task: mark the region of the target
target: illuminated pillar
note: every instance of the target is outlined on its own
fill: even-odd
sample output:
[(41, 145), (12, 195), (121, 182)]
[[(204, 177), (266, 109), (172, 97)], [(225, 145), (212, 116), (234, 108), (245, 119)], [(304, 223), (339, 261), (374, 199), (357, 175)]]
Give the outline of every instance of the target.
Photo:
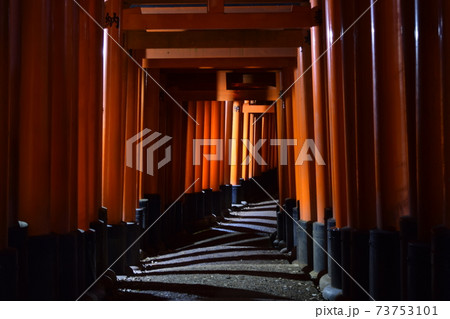
[[(125, 54), (122, 50), (110, 37), (111, 37), (121, 45), (122, 39), (121, 29), (116, 27), (116, 25), (108, 26), (107, 32), (109, 36), (106, 42), (105, 99), (105, 113), (104, 167), (103, 190), (103, 206), (107, 207), (108, 211), (108, 223), (113, 224), (118, 224), (121, 222), (123, 205), (123, 191), (124, 178), (123, 173), (124, 161), (125, 127), (124, 123), (125, 115), (125, 106), (123, 96), (124, 62)], [(118, 0), (106, 1), (106, 11), (111, 17), (115, 14), (120, 16), (122, 9), (122, 2)]]
[[(127, 64), (127, 74), (126, 107), (126, 138), (127, 140), (139, 133), (138, 128), (138, 90), (137, 83), (138, 77), (137, 66), (131, 60), (126, 62)], [(131, 222), (135, 221), (135, 211), (138, 206), (138, 197), (137, 190), (138, 184), (136, 172), (136, 168), (125, 166), (124, 171), (123, 213), (122, 220), (125, 222)]]
[[(208, 145), (204, 145), (202, 155), (203, 153), (202, 160), (202, 189), (210, 189), (210, 163), (208, 159), (203, 155), (210, 154), (211, 147)], [(205, 101), (204, 104), (203, 139), (208, 140), (211, 138), (211, 125), (212, 127), (211, 118), (211, 101)]]
[(239, 184), (238, 166), (239, 158), (239, 142), (240, 116), (241, 110), (238, 102), (233, 102), (232, 119), (232, 132), (230, 150), (231, 154), (230, 155), (231, 162), (230, 173), (230, 184), (235, 185)]
[[(243, 140), (245, 140), (249, 139), (249, 127), (252, 127), (253, 122), (251, 122), (250, 117), (250, 113), (246, 112), (243, 115)], [(242, 164), (242, 178), (246, 180), (249, 178), (249, 165)], [(246, 158), (248, 154), (248, 150), (245, 146), (242, 149), (242, 157), (241, 162), (243, 163)]]
[[(202, 101), (197, 101), (196, 104), (196, 121), (198, 124), (195, 128), (195, 139), (203, 139), (204, 137), (204, 102)], [(196, 159), (196, 162), (200, 165), (195, 165), (195, 180), (198, 180), (195, 185), (195, 192), (201, 192), (202, 190), (203, 183), (202, 168), (202, 156), (200, 156), (200, 159)]]
[(231, 163), (230, 140), (232, 139), (233, 111), (233, 102), (227, 100), (224, 105), (225, 109), (225, 123), (224, 130), (225, 128), (224, 137), (224, 158), (223, 162), (224, 170), (224, 184), (226, 185), (231, 184)]
[(325, 8), (327, 35), (327, 42), (328, 79), (328, 91), (330, 131), (331, 170), (333, 214), (338, 228), (345, 226), (347, 222), (347, 203), (346, 180), (345, 149), (344, 105), (343, 88), (342, 84), (343, 78), (342, 59), (343, 61), (342, 42), (338, 41), (334, 43), (343, 32), (343, 28), (341, 12), (341, 1), (328, 2), (327, 0)]
[[(221, 107), (220, 102), (212, 101), (211, 104), (211, 134), (210, 138), (213, 140), (217, 140), (220, 139), (220, 125), (221, 113), (220, 111)], [(220, 181), (220, 166), (221, 162), (217, 160), (212, 160), (214, 161), (210, 161), (210, 178), (209, 187), (214, 191), (219, 191)], [(210, 147), (210, 152), (212, 156), (218, 154), (223, 151), (216, 148), (217, 147)]]
[[(324, 223), (325, 208), (331, 207), (331, 196), (329, 170), (330, 164), (327, 160), (329, 151), (328, 146), (329, 141), (327, 127), (328, 127), (327, 114), (327, 97), (326, 68), (326, 59), (320, 57), (325, 50), (324, 41), (324, 33), (323, 26), (316, 26), (311, 28), (311, 42), (312, 78), (313, 101), (314, 111), (314, 141), (319, 151), (326, 162), (326, 165), (319, 165), (317, 161), (315, 163), (316, 186), (317, 206), (317, 222)], [(322, 6), (323, 1), (319, 0), (311, 0), (311, 7)]]

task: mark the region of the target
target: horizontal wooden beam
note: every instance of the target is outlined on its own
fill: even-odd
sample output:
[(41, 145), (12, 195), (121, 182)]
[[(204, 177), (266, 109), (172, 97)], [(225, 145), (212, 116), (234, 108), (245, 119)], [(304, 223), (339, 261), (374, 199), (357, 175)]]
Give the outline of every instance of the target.
[(280, 48), (275, 48), (190, 48), (184, 49), (180, 48), (168, 49), (146, 49), (146, 58), (151, 59), (169, 59), (171, 58), (176, 59), (199, 58), (257, 58), (280, 57), (296, 57), (298, 48)]
[(242, 112), (245, 113), (275, 113), (275, 107), (274, 107), (271, 105), (264, 105), (244, 103), (243, 105)]
[(305, 30), (193, 30), (182, 32), (157, 32), (131, 31), (127, 32), (126, 41), (126, 48), (131, 49), (164, 48), (252, 48), (291, 47), (297, 48), (303, 45), (308, 32)]
[(275, 69), (279, 69), (291, 67), (296, 67), (297, 59), (290, 57), (281, 57), (277, 58), (214, 58), (182, 59), (143, 59), (143, 68), (168, 69), (199, 69), (197, 68), (206, 69), (210, 68), (213, 69), (247, 69), (252, 68)]
[[(206, 5), (208, 1), (206, 0), (125, 0), (125, 4), (132, 5), (134, 4), (141, 5), (147, 4), (152, 5), (185, 5), (202, 4)], [(257, 3), (283, 4), (298, 4), (307, 3), (309, 0), (258, 0)], [(225, 1), (225, 5), (230, 4), (252, 4), (256, 1), (248, 0), (229, 0)]]
[(175, 29), (192, 30), (212, 30), (223, 29), (227, 30), (234, 29), (297, 29), (308, 28), (318, 24), (315, 20), (315, 11), (307, 6), (294, 6), (292, 12), (272, 13), (214, 13), (198, 14), (194, 13), (190, 14), (142, 14), (140, 8), (132, 8), (123, 10), (122, 25), (122, 30), (171, 30)]

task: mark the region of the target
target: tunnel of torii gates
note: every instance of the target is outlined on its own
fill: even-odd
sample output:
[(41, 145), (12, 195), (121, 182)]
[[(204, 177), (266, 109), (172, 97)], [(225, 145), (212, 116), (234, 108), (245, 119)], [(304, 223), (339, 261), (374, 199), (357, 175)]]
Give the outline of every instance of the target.
[[(152, 254), (170, 246), (171, 240), (193, 223), (213, 214), (219, 217), (233, 204), (259, 197), (279, 200), (277, 241), (297, 253), (298, 263), (318, 279), (328, 272), (332, 286), (350, 299), (368, 299), (361, 286), (376, 300), (450, 300), (450, 282), (450, 0), (410, 0), (258, 1), (258, 6), (246, 1), (165, 1), (163, 5), (153, 0), (4, 0), (0, 2), (0, 113), (0, 270), (0, 295), (2, 299), (74, 299), (168, 208), (167, 214), (112, 268), (118, 273), (137, 262), (139, 248)], [(150, 175), (145, 169), (127, 166), (126, 141), (145, 129), (172, 139), (153, 153), (162, 161), (170, 144), (171, 161)], [(208, 161), (204, 156), (193, 166), (193, 139), (223, 139), (223, 161)], [(307, 139), (313, 140), (326, 165), (320, 165), (308, 149), (312, 160), (296, 166), (297, 157)], [(240, 140), (248, 139), (253, 146), (259, 139), (267, 139), (258, 152), (268, 165), (261, 165), (254, 158), (246, 165), (241, 164), (250, 153)], [(287, 145), (285, 157), (281, 146), (268, 143), (274, 139), (297, 139), (297, 145)], [(214, 154), (218, 148), (204, 145), (201, 154)], [(345, 272), (320, 247), (328, 251)]]

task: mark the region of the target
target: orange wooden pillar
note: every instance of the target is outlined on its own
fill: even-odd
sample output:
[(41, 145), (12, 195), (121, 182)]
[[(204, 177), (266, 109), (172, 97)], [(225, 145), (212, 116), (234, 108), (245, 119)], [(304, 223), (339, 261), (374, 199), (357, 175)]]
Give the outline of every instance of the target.
[(49, 92), (49, 58), (48, 54), (50, 34), (50, 19), (48, 7), (49, 1), (42, 0), (40, 1), (24, 1), (22, 9), (22, 41), (21, 50), (28, 53), (22, 56), (21, 65), (21, 93), (20, 106), (19, 161), (18, 191), (21, 197), (18, 207), (19, 219), (25, 221), (29, 224), (28, 234), (32, 236), (50, 234), (50, 164), (50, 118), (51, 114)]
[(432, 0), (428, 1), (416, 0), (416, 7), (416, 28), (418, 33), (417, 48), (417, 61), (418, 65), (417, 72), (417, 112), (417, 178), (418, 196), (417, 215), (419, 235), (419, 239), (426, 242), (430, 241), (432, 228), (443, 223), (444, 205), (444, 182), (443, 147), (443, 133), (442, 129), (443, 107), (443, 70), (441, 50), (442, 46), (442, 39), (440, 34), (442, 26), (440, 19), (441, 11), (439, 0)]
[[(288, 163), (287, 153), (282, 146), (278, 146), (277, 153), (276, 157), (280, 160), (277, 160), (278, 168), (278, 184), (279, 204), (283, 205), (285, 200), (289, 195), (289, 180), (288, 171), (287, 167)], [(276, 105), (276, 136), (278, 140), (286, 139), (285, 110), (283, 107), (283, 102), (279, 100)]]
[[(257, 118), (254, 113), (250, 113), (248, 117), (249, 121), (248, 128), (248, 139), (251, 145), (255, 145), (255, 133), (256, 125), (255, 121)], [(250, 179), (254, 177), (255, 175), (254, 166), (255, 168), (255, 159), (252, 155), (249, 160), (248, 164), (241, 163), (242, 167), (246, 166), (247, 174), (247, 178)], [(247, 155), (250, 155), (248, 149), (247, 150)], [(246, 148), (244, 145), (242, 149)]]
[[(204, 102), (200, 101), (196, 101), (196, 121), (198, 124), (195, 129), (195, 139), (199, 140), (204, 138)], [(198, 165), (195, 165), (195, 180), (199, 179), (198, 180), (195, 185), (195, 192), (200, 192), (202, 191), (203, 181), (204, 176), (202, 174), (202, 157), (200, 154), (200, 158), (194, 160), (194, 163), (198, 162)]]
[[(319, 165), (316, 160), (315, 164), (317, 211), (317, 221), (324, 224), (325, 209), (331, 206), (331, 195), (329, 169), (331, 163), (327, 162), (329, 151), (328, 147), (329, 139), (328, 133), (327, 100), (326, 65), (326, 58), (319, 58), (325, 49), (324, 41), (325, 39), (323, 26), (316, 26), (311, 28), (311, 40), (312, 82), (314, 114), (314, 141), (319, 151), (326, 162), (326, 165)], [(322, 6), (323, 1), (317, 0), (311, 0), (311, 7)]]
[[(103, 79), (103, 31), (83, 12), (79, 17), (79, 53), (78, 102), (78, 217), (78, 229), (89, 230), (89, 223), (98, 219), (98, 210), (101, 205), (101, 161), (102, 129), (103, 105), (102, 101)], [(103, 17), (103, 7), (101, 1), (85, 1), (79, 4), (98, 20)]]
[[(297, 156), (301, 153), (302, 148), (305, 147), (306, 140), (310, 139), (314, 140), (314, 125), (312, 85), (312, 75), (311, 71), (306, 71), (311, 64), (311, 46), (305, 43), (303, 47), (298, 49), (298, 64), (299, 76), (303, 75), (298, 81), (298, 90), (295, 91), (301, 95), (297, 97), (298, 101), (296, 113), (298, 113), (294, 121), (298, 121), (298, 125)], [(308, 161), (295, 163), (299, 166), (300, 178), (299, 189), (297, 192), (300, 203), (300, 216), (303, 221), (317, 221), (317, 216), (316, 195), (315, 168), (318, 158), (313, 158), (314, 162)]]
[[(196, 186), (189, 188), (195, 180), (195, 169), (193, 159), (193, 141), (195, 137), (196, 123), (188, 116), (186, 120), (187, 122), (186, 145), (186, 152), (185, 175), (185, 189), (188, 189), (186, 193), (193, 193)], [(188, 101), (188, 113), (192, 118), (196, 118), (196, 101)]]
[[(211, 133), (210, 138), (213, 140), (220, 140), (220, 133), (221, 107), (220, 102), (216, 101), (211, 101)], [(219, 187), (221, 182), (220, 179), (220, 171), (221, 161), (217, 160), (213, 160), (209, 162), (210, 168), (210, 176), (209, 187), (214, 191), (219, 191)], [(210, 147), (211, 156), (215, 156), (223, 151), (216, 146), (217, 147)]]
[[(160, 132), (160, 89), (149, 76), (145, 75), (144, 77), (143, 110), (143, 127), (149, 129), (153, 132)], [(144, 170), (143, 177), (143, 190), (144, 194), (159, 194), (161, 191), (158, 181), (159, 175), (160, 174), (159, 170), (155, 169), (152, 175), (146, 173), (146, 166), (143, 165)], [(148, 74), (156, 81), (160, 81), (160, 69), (147, 69)], [(158, 158), (159, 154), (159, 150), (155, 150), (154, 154), (154, 158)]]
[[(289, 198), (294, 199), (296, 198), (295, 171), (295, 160), (296, 162), (295, 150), (293, 146), (287, 146), (287, 154), (288, 158), (287, 165), (287, 170), (288, 178), (286, 182), (288, 182), (288, 190), (287, 194)], [(284, 94), (285, 112), (285, 121), (286, 139), (292, 140), (294, 136), (293, 129), (293, 108), (292, 93), (292, 88)], [(283, 87), (286, 89), (292, 85), (295, 81), (293, 71), (292, 69), (283, 69)]]
[[(124, 57), (124, 53), (121, 49), (109, 36), (106, 42), (105, 87), (105, 127), (104, 156), (103, 200), (103, 204), (108, 210), (108, 222), (111, 224), (118, 224), (122, 221), (123, 198), (123, 186), (124, 178), (123, 174), (124, 160), (125, 127), (124, 123), (125, 115), (125, 105), (123, 101)], [(120, 0), (111, 0), (106, 3), (106, 13), (112, 16), (115, 14), (121, 16), (122, 4)], [(112, 25), (107, 28), (108, 35), (120, 44), (122, 43), (122, 38), (121, 29), (116, 27), (116, 25)]]
[(233, 107), (232, 114), (232, 132), (230, 146), (230, 161), (231, 159), (230, 168), (230, 184), (235, 185), (239, 185), (239, 176), (238, 172), (239, 164), (239, 146), (240, 116), (241, 110), (238, 102), (233, 102), (232, 107)]
[(401, 57), (403, 49), (401, 37), (400, 0), (380, 2), (372, 7), (372, 44), (374, 89), (374, 105), (376, 166), (377, 198), (377, 224), (379, 229), (398, 229), (399, 216), (409, 214), (408, 173), (408, 162), (406, 122), (405, 90), (404, 83), (404, 65)]
[[(243, 115), (243, 128), (242, 139), (245, 140), (249, 140), (249, 130), (251, 126), (252, 128), (253, 123), (250, 119), (250, 113), (248, 112), (244, 112)], [(242, 156), (241, 160), (242, 166), (242, 178), (246, 180), (249, 178), (249, 169), (250, 163), (246, 164), (244, 162), (248, 155), (248, 149), (244, 146), (242, 149)]]
[(345, 226), (347, 222), (347, 202), (346, 179), (345, 148), (344, 104), (343, 88), (342, 83), (343, 78), (342, 59), (342, 42), (339, 41), (332, 45), (341, 34), (343, 30), (341, 11), (341, 1), (327, 2), (325, 8), (327, 36), (327, 46), (329, 49), (327, 54), (328, 68), (328, 90), (330, 133), (331, 169), (333, 214), (338, 228)]
[[(355, 99), (355, 67), (354, 63), (356, 54), (355, 49), (355, 38), (351, 30), (341, 38), (343, 55), (343, 75), (344, 107), (345, 153), (346, 168), (347, 210), (347, 227), (356, 228), (358, 214), (356, 213), (357, 207), (357, 176), (356, 143), (356, 138), (355, 134), (356, 126), (355, 116), (356, 112)], [(344, 30), (350, 27), (357, 17), (355, 14), (355, 7), (352, 1), (343, 1), (342, 6), (342, 25)]]
[[(203, 151), (201, 152), (202, 156), (202, 189), (210, 189), (210, 161), (203, 155), (210, 154), (211, 147), (208, 145), (203, 145)], [(211, 125), (212, 127), (211, 118), (211, 101), (204, 101), (204, 109), (203, 132), (203, 139), (208, 140), (211, 138)]]
[[(368, 78), (372, 79), (372, 56), (370, 35), (371, 33), (371, 24), (370, 15), (367, 14), (360, 19), (353, 32), (355, 40), (355, 49), (357, 53), (354, 60), (355, 70), (354, 75), (355, 105), (356, 111), (355, 116), (356, 122), (355, 129), (356, 163), (357, 173), (355, 177), (356, 185), (356, 201), (354, 226), (359, 230), (367, 231), (376, 227), (376, 192), (375, 169), (374, 138), (373, 95), (373, 86), (372, 81), (367, 81)], [(370, 5), (370, 0), (354, 1), (355, 5), (355, 18), (360, 16)]]
[[(138, 70), (137, 72), (138, 66), (131, 61), (126, 61), (127, 67), (126, 102), (126, 141), (139, 133), (138, 128), (138, 111), (139, 107), (138, 94)], [(123, 207), (123, 213), (122, 220), (125, 222), (131, 222), (135, 221), (136, 209), (138, 206), (138, 181), (135, 167), (124, 166)]]
[(225, 128), (224, 137), (224, 159), (223, 163), (224, 169), (224, 184), (227, 185), (231, 184), (231, 155), (230, 142), (232, 138), (233, 124), (233, 102), (229, 101), (225, 101), (224, 105), (225, 111), (225, 123), (224, 130)]
[(261, 139), (265, 140), (265, 141), (261, 148), (261, 155), (265, 162), (269, 164), (265, 165), (261, 165), (261, 172), (263, 173), (267, 171), (268, 171), (270, 163), (269, 152), (270, 139), (269, 137), (270, 131), (269, 116), (266, 114), (264, 114), (261, 119)]
[(8, 101), (9, 99), (8, 89), (10, 66), (9, 60), (10, 46), (9, 37), (11, 32), (9, 28), (9, 21), (8, 17), (9, 13), (9, 1), (2, 1), (0, 4), (0, 41), (4, 44), (4, 48), (0, 52), (0, 61), (1, 69), (5, 71), (0, 76), (0, 148), (4, 154), (0, 159), (0, 182), (3, 186), (0, 192), (0, 251), (8, 247), (8, 204), (9, 182), (8, 169), (10, 160), (9, 141), (9, 116), (10, 110)]
[(447, 228), (450, 228), (450, 109), (444, 106), (450, 105), (450, 3), (447, 1), (441, 1), (442, 8), (441, 9), (443, 25), (442, 49), (443, 67), (443, 97), (444, 113), (443, 117), (444, 129), (444, 156), (445, 164), (444, 170), (445, 182), (445, 211), (444, 222)]
[(225, 167), (224, 162), (227, 162), (227, 159), (225, 155), (225, 149), (226, 145), (225, 141), (226, 121), (226, 115), (225, 102), (221, 101), (219, 101), (219, 110), (220, 114), (219, 125), (220, 126), (219, 130), (219, 137), (222, 142), (222, 148), (221, 152), (222, 156), (222, 160), (219, 163), (219, 185), (225, 185)]
[[(255, 114), (254, 117), (255, 121), (258, 117), (259, 119), (254, 125), (254, 130), (253, 145), (256, 145), (261, 139), (262, 133), (262, 129), (263, 117), (259, 118), (261, 114)], [(253, 175), (256, 176), (260, 176), (261, 174), (261, 165), (257, 162), (255, 157), (253, 155)], [(257, 152), (261, 155), (262, 155), (261, 149)]]
[(77, 214), (77, 176), (78, 120), (78, 48), (76, 44), (78, 40), (78, 31), (77, 19), (79, 11), (73, 2), (67, 1), (52, 2), (51, 10), (52, 14), (52, 36), (50, 54), (49, 58), (52, 65), (50, 76), (51, 95), (50, 99), (51, 109), (51, 123), (49, 127), (51, 131), (50, 150), (51, 174), (50, 197), (51, 231), (58, 234), (65, 234), (76, 230), (78, 221)]

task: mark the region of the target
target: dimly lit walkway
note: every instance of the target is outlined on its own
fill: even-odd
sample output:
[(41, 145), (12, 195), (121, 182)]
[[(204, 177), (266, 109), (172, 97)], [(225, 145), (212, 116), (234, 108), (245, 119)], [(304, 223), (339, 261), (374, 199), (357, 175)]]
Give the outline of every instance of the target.
[(276, 229), (276, 206), (269, 202), (262, 202), (233, 212), (221, 222), (213, 227), (193, 234), (194, 243), (163, 255), (147, 258), (142, 261), (140, 270), (135, 270), (133, 276), (119, 276), (118, 285), (119, 291), (115, 298), (129, 300), (321, 300), (320, 294), (307, 275), (301, 272), (299, 266), (289, 263), (289, 256), (272, 248), (270, 236)]

